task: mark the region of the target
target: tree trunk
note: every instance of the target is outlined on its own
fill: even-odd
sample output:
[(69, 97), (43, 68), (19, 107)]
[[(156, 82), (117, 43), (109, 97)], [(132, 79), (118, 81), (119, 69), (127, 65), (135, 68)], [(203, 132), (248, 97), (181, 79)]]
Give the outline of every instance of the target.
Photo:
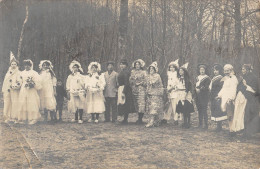
[(126, 54), (127, 44), (127, 36), (128, 18), (128, 0), (121, 0), (120, 7), (119, 27), (118, 47), (118, 59), (127, 58)]

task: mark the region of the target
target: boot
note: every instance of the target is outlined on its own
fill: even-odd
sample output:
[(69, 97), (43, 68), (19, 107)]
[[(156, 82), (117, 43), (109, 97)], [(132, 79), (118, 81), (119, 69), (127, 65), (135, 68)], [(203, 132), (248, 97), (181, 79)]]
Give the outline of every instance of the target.
[(140, 125), (141, 124), (143, 124), (143, 121), (142, 121), (144, 113), (138, 113), (138, 120), (135, 122)]

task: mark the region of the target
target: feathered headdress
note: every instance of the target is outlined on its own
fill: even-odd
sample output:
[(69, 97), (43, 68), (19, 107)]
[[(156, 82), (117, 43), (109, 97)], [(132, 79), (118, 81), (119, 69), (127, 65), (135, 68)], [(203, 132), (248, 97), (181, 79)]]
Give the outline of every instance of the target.
[(70, 63), (69, 68), (70, 70), (73, 74), (73, 66), (78, 65), (79, 66), (79, 70), (83, 73), (83, 70), (80, 63), (78, 61), (74, 60)]
[(132, 64), (133, 69), (135, 67), (135, 63), (138, 62), (139, 62), (142, 69), (145, 65), (145, 63), (142, 59), (139, 59), (135, 60)]
[(92, 67), (92, 66), (96, 65), (97, 67), (97, 72), (100, 72), (101, 70), (101, 65), (97, 62), (91, 62), (88, 67), (88, 73), (92, 73), (91, 69)]

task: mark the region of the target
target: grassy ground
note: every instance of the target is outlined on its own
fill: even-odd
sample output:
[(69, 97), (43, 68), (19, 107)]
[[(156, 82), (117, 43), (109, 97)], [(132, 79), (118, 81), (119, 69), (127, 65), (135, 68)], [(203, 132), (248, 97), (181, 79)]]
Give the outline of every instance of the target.
[[(135, 114), (130, 115), (130, 124), (125, 126), (109, 123), (104, 123), (94, 124), (85, 122), (81, 124), (67, 122), (74, 116), (72, 114), (64, 113), (64, 118), (65, 122), (53, 124), (38, 123), (32, 126), (11, 124), (11, 128), (1, 122), (1, 150), (0, 160), (2, 168), (23, 168), (15, 166), (26, 166), (26, 160), (23, 155), (23, 151), (15, 140), (16, 134), (22, 134), (26, 141), (37, 157), (38, 158), (31, 158), (31, 162), (39, 161), (43, 168), (141, 168), (239, 168), (260, 168), (260, 146), (259, 142), (260, 138), (260, 133), (245, 142), (238, 139), (229, 139), (227, 128), (222, 132), (218, 133), (214, 132), (214, 124), (211, 124), (208, 131), (197, 129), (197, 114), (192, 115), (192, 128), (188, 129), (183, 129), (179, 126), (168, 125), (155, 128), (145, 128), (144, 125), (135, 125), (134, 122), (137, 118)], [(33, 168), (41, 168), (39, 166)]]

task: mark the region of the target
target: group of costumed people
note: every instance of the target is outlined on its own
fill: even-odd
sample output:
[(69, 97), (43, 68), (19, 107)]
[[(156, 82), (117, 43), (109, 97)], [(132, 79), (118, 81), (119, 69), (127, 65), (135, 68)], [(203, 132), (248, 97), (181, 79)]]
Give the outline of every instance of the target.
[[(10, 57), (10, 67), (5, 77), (2, 90), (4, 97), (4, 115), (6, 122), (13, 121), (19, 123), (24, 123), (35, 124), (42, 115), (46, 122), (50, 113), (50, 120), (57, 120), (57, 112), (59, 112), (59, 120), (62, 120), (62, 111), (64, 98), (68, 98), (68, 112), (76, 114), (72, 121), (74, 122), (83, 123), (83, 113), (91, 114), (91, 118), (87, 121), (98, 123), (100, 114), (104, 113), (105, 118), (105, 122), (117, 122), (117, 116), (120, 115), (124, 117), (122, 124), (128, 124), (128, 113), (137, 112), (138, 116), (137, 124), (142, 124), (144, 114), (149, 114), (149, 120), (145, 127), (158, 126), (167, 123), (173, 120), (174, 125), (179, 125), (179, 121), (183, 121), (182, 127), (189, 128), (191, 124), (191, 113), (195, 111), (194, 107), (197, 107), (199, 122), (199, 128), (203, 128), (208, 129), (208, 106), (210, 101), (211, 119), (217, 123), (217, 131), (222, 131), (222, 121), (228, 120), (231, 135), (243, 130), (245, 134), (253, 134), (259, 130), (259, 93), (257, 77), (252, 74), (252, 66), (246, 64), (242, 66), (242, 77), (236, 77), (232, 65), (227, 64), (223, 67), (218, 64), (213, 65), (212, 73), (215, 75), (210, 78), (208, 68), (206, 64), (198, 64), (198, 74), (194, 87), (192, 86), (191, 79), (188, 72), (188, 62), (179, 67), (178, 60), (169, 63), (167, 73), (167, 83), (164, 87), (161, 77), (158, 73), (158, 67), (157, 62), (154, 62), (145, 69), (145, 63), (142, 59), (138, 59), (133, 62), (131, 70), (128, 67), (128, 63), (126, 59), (120, 60), (120, 73), (114, 71), (115, 62), (107, 62), (107, 71), (101, 74), (101, 65), (97, 62), (91, 62), (88, 67), (88, 71), (85, 76), (81, 64), (77, 61), (72, 61), (69, 66), (71, 73), (68, 77), (64, 88), (61, 80), (57, 80), (54, 72), (52, 63), (48, 60), (42, 60), (39, 65), (40, 72), (33, 71), (33, 62), (30, 60), (23, 60), (24, 70), (20, 72), (18, 68), (19, 63), (11, 52)], [(167, 95), (168, 101), (165, 103), (164, 95)], [(112, 110), (112, 120), (110, 118)]]

